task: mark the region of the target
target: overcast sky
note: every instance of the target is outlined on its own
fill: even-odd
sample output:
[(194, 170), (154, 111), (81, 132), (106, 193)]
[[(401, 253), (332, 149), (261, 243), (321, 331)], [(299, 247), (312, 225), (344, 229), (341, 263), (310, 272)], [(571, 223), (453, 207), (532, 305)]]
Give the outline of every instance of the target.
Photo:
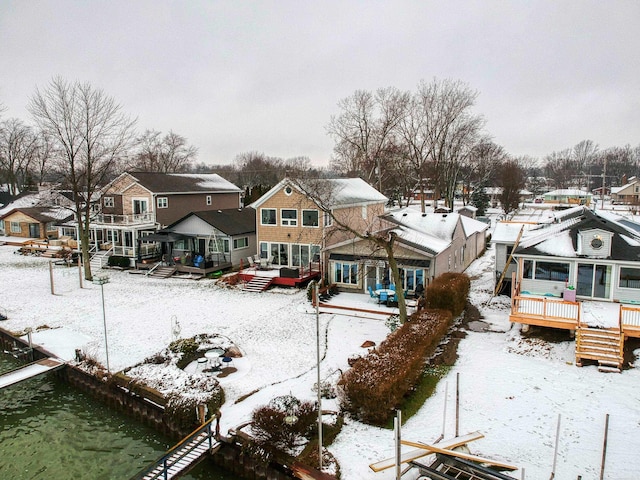
[(590, 138), (602, 148), (640, 144), (640, 3), (636, 1), (386, 1), (162, 1), (16, 1), (0, 0), (0, 102), (7, 107), (3, 118), (16, 117), (31, 122), (26, 106), (36, 87), (43, 88), (57, 74), (69, 80), (88, 81), (111, 96), (137, 120), (138, 130), (175, 131), (199, 149), (198, 162), (229, 163), (241, 152), (256, 151), (283, 158), (307, 155), (315, 165), (326, 165), (334, 144), (324, 129), (333, 114), (338, 114), (337, 102), (357, 90), (392, 86), (414, 92), (420, 79), (447, 78), (461, 80), (480, 93), (475, 110), (486, 118), (486, 131), (511, 154), (540, 157)]

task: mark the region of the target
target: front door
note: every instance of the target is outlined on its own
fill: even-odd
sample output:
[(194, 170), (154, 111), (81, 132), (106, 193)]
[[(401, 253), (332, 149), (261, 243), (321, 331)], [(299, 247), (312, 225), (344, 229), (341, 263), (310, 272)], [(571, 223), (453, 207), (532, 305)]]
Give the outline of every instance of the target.
[(40, 225), (37, 223), (30, 223), (29, 226), (29, 237), (34, 238), (40, 238)]
[(603, 299), (609, 299), (611, 291), (611, 265), (578, 263), (576, 294), (579, 296)]

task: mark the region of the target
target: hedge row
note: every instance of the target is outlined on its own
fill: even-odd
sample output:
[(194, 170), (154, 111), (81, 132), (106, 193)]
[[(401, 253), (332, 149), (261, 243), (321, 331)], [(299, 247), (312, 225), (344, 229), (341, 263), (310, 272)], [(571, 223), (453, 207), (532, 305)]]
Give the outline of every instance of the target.
[(429, 309), (437, 309), (448, 310), (454, 317), (458, 317), (465, 310), (467, 298), (470, 288), (470, 279), (466, 274), (460, 273), (445, 273), (435, 279), (426, 289), (426, 307)]
[(437, 346), (441, 338), (446, 332), (452, 318), (451, 313), (443, 310), (421, 310), (400, 328), (391, 334), (375, 349), (366, 356), (356, 360), (350, 369), (343, 374), (339, 382), (342, 408), (362, 421), (376, 425), (384, 425), (402, 401), (404, 396), (417, 382), (423, 371), (426, 359)]

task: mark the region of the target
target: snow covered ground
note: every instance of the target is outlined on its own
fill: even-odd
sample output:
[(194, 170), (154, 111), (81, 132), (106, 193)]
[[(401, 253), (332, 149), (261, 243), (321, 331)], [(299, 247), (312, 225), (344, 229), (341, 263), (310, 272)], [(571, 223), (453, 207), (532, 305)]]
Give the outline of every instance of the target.
[[(454, 435), (454, 398), (456, 375), (460, 380), (460, 434), (480, 430), (486, 437), (469, 445), (473, 453), (518, 465), (529, 479), (549, 479), (552, 469), (556, 431), (560, 415), (560, 436), (555, 477), (562, 479), (599, 479), (606, 413), (610, 415), (605, 478), (630, 480), (640, 478), (640, 370), (632, 369), (619, 374), (599, 373), (595, 367), (579, 368), (573, 365), (574, 342), (549, 343), (539, 339), (521, 337), (518, 329), (508, 322), (508, 300), (499, 296), (486, 305), (492, 288), (493, 257), (491, 249), (467, 271), (473, 278), (471, 299), (489, 325), (488, 331), (468, 333), (459, 346), (459, 359), (417, 414), (406, 420), (402, 434), (406, 440), (433, 442), (442, 432), (446, 390), (446, 438)], [(239, 291), (209, 280), (155, 279), (108, 269), (109, 283), (103, 286), (111, 370), (119, 370), (133, 365), (164, 348), (172, 339), (172, 322), (178, 320), (181, 338), (203, 333), (225, 335), (241, 349), (244, 356), (233, 361), (238, 371), (221, 380), (227, 399), (222, 412), (223, 432), (248, 419), (253, 408), (265, 404), (274, 397), (290, 393), (302, 399), (315, 400), (312, 387), (316, 379), (316, 317), (303, 291), (276, 289), (260, 294)], [(32, 326), (34, 341), (69, 361), (78, 347), (105, 363), (103, 316), (100, 286), (85, 282), (80, 289), (77, 268), (53, 267), (55, 295), (51, 294), (48, 259), (15, 255), (17, 247), (0, 246), (0, 305), (9, 317), (1, 327), (18, 333)], [(362, 344), (366, 339), (379, 343), (389, 331), (382, 320), (333, 314), (321, 314), (321, 378), (335, 379), (351, 355), (365, 353)], [(375, 473), (367, 465), (394, 455), (393, 432), (349, 420), (330, 450), (339, 461), (344, 480), (395, 478), (391, 470)], [(326, 410), (336, 407), (329, 402), (322, 404)], [(521, 470), (512, 474), (516, 479), (524, 476)], [(357, 302), (368, 302), (365, 295)]]

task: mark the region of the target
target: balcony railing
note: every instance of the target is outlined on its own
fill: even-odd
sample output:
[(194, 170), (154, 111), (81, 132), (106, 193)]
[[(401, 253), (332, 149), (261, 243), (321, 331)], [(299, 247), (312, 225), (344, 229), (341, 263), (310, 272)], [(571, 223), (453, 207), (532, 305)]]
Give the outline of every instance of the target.
[(146, 212), (141, 214), (124, 215), (106, 214), (98, 214), (92, 217), (92, 223), (96, 224), (111, 225), (125, 225), (148, 224), (155, 222), (155, 216), (154, 212)]

